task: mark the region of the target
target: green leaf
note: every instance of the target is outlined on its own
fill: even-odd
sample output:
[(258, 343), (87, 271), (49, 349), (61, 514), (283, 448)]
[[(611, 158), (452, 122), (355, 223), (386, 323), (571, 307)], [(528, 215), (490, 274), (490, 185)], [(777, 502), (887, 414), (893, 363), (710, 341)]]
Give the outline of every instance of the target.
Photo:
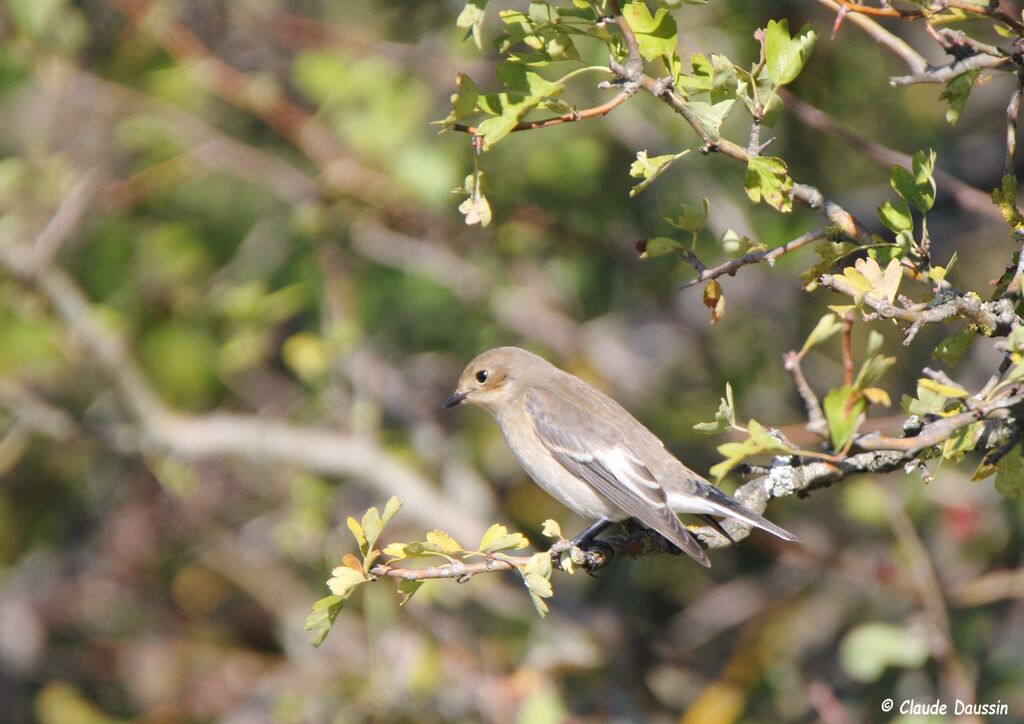
[(789, 36), (788, 20), (779, 21), (769, 21), (765, 30), (765, 72), (775, 86), (781, 86), (789, 83), (799, 75), (814, 46), (817, 35), (806, 25), (800, 35), (795, 38)]
[(983, 430), (984, 423), (980, 421), (954, 431), (950, 437), (943, 443), (942, 454), (945, 459), (956, 461), (961, 460), (967, 451), (973, 450)]
[(677, 154), (670, 154), (649, 158), (646, 151), (639, 151), (635, 160), (630, 167), (630, 177), (644, 179), (629, 191), (630, 198), (646, 189), (650, 184), (676, 161), (689, 153), (691, 149), (687, 149)]
[(918, 415), (926, 415), (931, 414), (940, 415), (945, 411), (946, 403), (946, 397), (940, 393), (923, 386), (919, 384), (917, 388), (917, 398), (913, 398), (909, 396), (905, 395), (902, 402), (904, 408), (908, 413)]
[(839, 242), (823, 241), (815, 246), (815, 252), (821, 260), (811, 268), (799, 275), (804, 282), (806, 291), (812, 291), (816, 288), (818, 278), (832, 269), (838, 261), (861, 248), (857, 245), (847, 242)]
[(382, 525), (386, 526), (402, 507), (404, 501), (396, 496), (392, 496), (386, 504), (382, 517)]
[(758, 447), (762, 452), (792, 452), (792, 449), (774, 435), (765, 427), (755, 420), (751, 419), (748, 423), (748, 429), (751, 439)]
[(551, 519), (548, 519), (544, 521), (542, 529), (542, 534), (546, 537), (559, 539), (563, 538), (559, 523)]
[(712, 140), (718, 140), (720, 136), (720, 128), (730, 113), (735, 103), (735, 99), (726, 99), (713, 103), (701, 101), (684, 101), (683, 104), (693, 116), (704, 132)]
[(306, 618), (305, 629), (315, 632), (310, 644), (317, 647), (321, 645), (329, 632), (337, 616), (348, 598), (344, 596), (333, 595), (320, 599), (314, 603), (312, 613)]
[(788, 212), (792, 210), (792, 200), (790, 196), (793, 183), (792, 179), (788, 176), (786, 164), (782, 159), (771, 157), (751, 157), (748, 162), (745, 183), (745, 188), (748, 196), (755, 204), (763, 200), (781, 212)]
[(862, 391), (866, 388), (873, 386), (896, 362), (896, 357), (887, 357), (880, 355), (873, 355), (864, 362), (853, 385), (856, 389)]
[(481, 33), (482, 25), (485, 15), (485, 10), (488, 0), (469, 0), (460, 13), (456, 20), (456, 27), (467, 28), (467, 37), (471, 34), (478, 49), (482, 49), (482, 40)]
[(705, 196), (700, 207), (683, 202), (681, 214), (674, 219), (667, 217), (662, 217), (666, 222), (679, 229), (693, 233), (699, 233), (704, 227), (708, 218), (709, 208), (709, 201)]
[(360, 525), (351, 515), (347, 520), (347, 525), (355, 538), (358, 546), (361, 553), (365, 556), (369, 550), (363, 529)]
[(928, 378), (922, 378), (918, 380), (918, 390), (925, 389), (932, 391), (946, 398), (951, 398), (958, 399), (968, 397), (970, 393), (961, 387), (944, 384)]
[(398, 584), (398, 591), (400, 596), (399, 605), (403, 606), (408, 603), (423, 584), (424, 580), (400, 580)]
[(1022, 447), (1018, 445), (1005, 455), (998, 463), (995, 484), (996, 491), (1005, 496), (1014, 499), (1019, 499), (1024, 491), (1024, 454), (1022, 454)]
[(450, 96), (452, 109), (447, 117), (437, 123), (449, 128), (458, 121), (477, 112), (477, 105), (480, 94), (472, 79), (467, 74), (459, 73), (456, 79), (457, 91)]
[[(553, 61), (568, 60), (580, 60), (579, 53), (566, 29), (573, 27), (569, 25), (561, 26), (563, 15), (570, 16), (574, 13), (568, 8), (557, 8), (545, 2), (532, 2), (527, 13), (516, 10), (501, 10), (499, 15), (505, 27), (505, 34), (499, 37), (497, 44), (498, 53), (502, 55), (508, 54), (509, 59), (517, 62), (534, 65), (544, 65)], [(529, 50), (511, 53), (512, 47), (521, 43)]]
[(939, 95), (939, 100), (947, 100), (949, 104), (946, 114), (946, 120), (951, 125), (956, 125), (969, 96), (981, 71), (976, 69), (957, 76), (946, 82), (944, 91)]
[(676, 240), (668, 237), (655, 237), (637, 243), (637, 248), (640, 252), (640, 258), (644, 259), (656, 257), (671, 253), (677, 252), (685, 248), (683, 244)]
[(811, 332), (801, 349), (800, 355), (804, 354), (812, 347), (825, 341), (841, 330), (844, 326), (842, 321), (833, 313), (829, 313), (822, 317)]
[(741, 81), (732, 62), (724, 55), (712, 54), (710, 60), (702, 54), (696, 53), (690, 57), (692, 74), (680, 74), (676, 79), (675, 85), (685, 96), (690, 97), (706, 93), (712, 104), (738, 97)]
[(477, 550), (481, 552), (494, 552), (508, 550), (515, 550), (523, 548), (530, 544), (521, 533), (508, 533), (507, 528), (499, 524), (494, 524), (484, 534)]
[(898, 194), (916, 207), (920, 212), (925, 213), (931, 209), (935, 201), (936, 185), (932, 175), (936, 158), (935, 151), (929, 150), (928, 152), (918, 151), (912, 156), (912, 170), (909, 171), (901, 166), (893, 165), (891, 170), (890, 181), (892, 187)]
[(749, 420), (748, 425), (748, 438), (740, 442), (728, 442), (719, 446), (718, 451), (725, 459), (711, 468), (710, 472), (720, 481), (729, 471), (749, 457), (772, 452), (787, 453), (793, 451), (763, 426), (755, 420)]
[(913, 221), (907, 201), (903, 197), (899, 197), (895, 205), (891, 202), (887, 200), (878, 208), (878, 215), (880, 220), (887, 228), (895, 233), (912, 230), (913, 226)]
[(693, 427), (693, 430), (707, 434), (715, 434), (727, 431), (735, 426), (735, 414), (731, 387), (730, 383), (726, 383), (726, 396), (720, 400), (720, 404), (713, 422), (699, 423)]
[(823, 411), (829, 426), (830, 437), (834, 451), (843, 450), (856, 431), (860, 424), (867, 407), (867, 402), (861, 391), (850, 385), (846, 385), (829, 391), (823, 402)]
[(368, 549), (372, 549), (383, 527), (383, 522), (377, 507), (372, 507), (367, 510), (362, 519), (362, 529), (365, 535)]
[(526, 66), (519, 63), (506, 62), (497, 67), (496, 76), (508, 88), (508, 92), (482, 95), (478, 100), (478, 106), (481, 110), (494, 116), (481, 123), (478, 128), (478, 133), (482, 137), (484, 150), (488, 149), (507, 135), (528, 113), (536, 108), (541, 102), (557, 98), (564, 90), (564, 84), (547, 80)]
[(939, 344), (933, 351), (931, 355), (933, 359), (938, 359), (950, 366), (955, 365), (969, 349), (971, 343), (976, 336), (976, 332), (970, 329), (965, 329), (951, 335), (942, 340)]
[(930, 648), (926, 632), (922, 629), (903, 627), (885, 623), (867, 623), (855, 628), (842, 639), (839, 649), (839, 661), (848, 675), (855, 680), (866, 683), (874, 682), (880, 678), (887, 667), (894, 666), (909, 669), (918, 669), (928, 660)]
[(636, 37), (641, 56), (648, 61), (652, 61), (662, 56), (671, 56), (675, 53), (677, 42), (677, 27), (674, 19), (667, 9), (660, 7), (652, 17), (646, 3), (640, 1), (628, 3), (622, 6), (622, 13)]

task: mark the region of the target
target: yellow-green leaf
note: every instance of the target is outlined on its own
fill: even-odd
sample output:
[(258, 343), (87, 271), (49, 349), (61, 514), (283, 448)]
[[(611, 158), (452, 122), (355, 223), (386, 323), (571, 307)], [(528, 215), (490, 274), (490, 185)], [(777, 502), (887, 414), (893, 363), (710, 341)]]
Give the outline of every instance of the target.
[(560, 539), (562, 538), (562, 533), (559, 524), (550, 518), (543, 523), (542, 532), (545, 537)]
[(437, 547), (440, 552), (447, 553), (457, 553), (463, 550), (462, 546), (451, 536), (446, 532), (439, 530), (430, 531), (426, 536), (426, 541), (431, 544)]
[(521, 533), (508, 533), (507, 528), (499, 524), (494, 524), (486, 531), (481, 540), (478, 550), (481, 552), (493, 552), (505, 550), (514, 550), (526, 547), (529, 543)]
[(961, 387), (944, 384), (928, 378), (922, 378), (918, 380), (918, 387), (930, 390), (948, 398), (964, 398), (968, 397), (970, 393)]
[(367, 541), (362, 526), (351, 516), (347, 518), (347, 525), (355, 538), (360, 550), (364, 555), (367, 551)]
[(891, 399), (888, 393), (883, 389), (875, 387), (872, 387), (861, 390), (861, 391), (871, 404), (879, 404), (887, 407), (891, 406)]
[(818, 322), (806, 340), (801, 350), (801, 355), (805, 354), (810, 348), (827, 340), (843, 328), (843, 323), (833, 312), (822, 317)]
[(333, 594), (340, 596), (347, 597), (355, 587), (367, 580), (360, 571), (356, 571), (346, 566), (340, 566), (333, 569), (331, 578), (326, 582)]

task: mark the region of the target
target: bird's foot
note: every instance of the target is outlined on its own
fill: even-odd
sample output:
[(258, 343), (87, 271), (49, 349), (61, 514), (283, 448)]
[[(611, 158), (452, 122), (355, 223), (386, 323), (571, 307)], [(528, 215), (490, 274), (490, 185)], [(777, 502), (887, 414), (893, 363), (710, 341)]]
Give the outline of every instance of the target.
[(614, 550), (611, 545), (601, 541), (591, 539), (580, 543), (563, 539), (554, 544), (550, 550), (553, 566), (558, 569), (571, 573), (576, 568), (582, 568), (591, 576), (595, 575), (596, 571), (609, 563), (614, 556)]

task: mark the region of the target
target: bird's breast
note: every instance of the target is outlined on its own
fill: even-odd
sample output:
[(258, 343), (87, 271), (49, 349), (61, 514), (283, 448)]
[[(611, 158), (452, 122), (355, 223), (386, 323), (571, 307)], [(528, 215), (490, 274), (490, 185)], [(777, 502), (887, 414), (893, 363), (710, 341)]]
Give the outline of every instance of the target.
[(562, 466), (543, 443), (537, 434), (525, 406), (510, 405), (498, 419), (499, 425), (506, 442), (527, 474), (544, 490), (583, 518), (594, 520), (604, 517), (614, 520), (624, 518), (623, 514), (606, 499), (593, 490), (591, 486)]

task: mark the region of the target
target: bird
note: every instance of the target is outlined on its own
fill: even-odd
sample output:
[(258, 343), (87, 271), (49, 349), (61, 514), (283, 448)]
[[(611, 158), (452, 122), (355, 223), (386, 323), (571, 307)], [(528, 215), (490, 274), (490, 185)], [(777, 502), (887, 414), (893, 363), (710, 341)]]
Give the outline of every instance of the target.
[(679, 461), (651, 431), (608, 395), (533, 353), (517, 347), (498, 347), (481, 353), (466, 366), (452, 395), (443, 402), (444, 409), (467, 403), (482, 408), (495, 418), (506, 442), (523, 468), (540, 487), (584, 519), (595, 521), (572, 543), (583, 548), (613, 523), (633, 519), (655, 531), (703, 566), (711, 567), (707, 554), (678, 518), (677, 513), (699, 515), (731, 539), (713, 516), (736, 519), (788, 541), (797, 541), (797, 537), (742, 505)]

